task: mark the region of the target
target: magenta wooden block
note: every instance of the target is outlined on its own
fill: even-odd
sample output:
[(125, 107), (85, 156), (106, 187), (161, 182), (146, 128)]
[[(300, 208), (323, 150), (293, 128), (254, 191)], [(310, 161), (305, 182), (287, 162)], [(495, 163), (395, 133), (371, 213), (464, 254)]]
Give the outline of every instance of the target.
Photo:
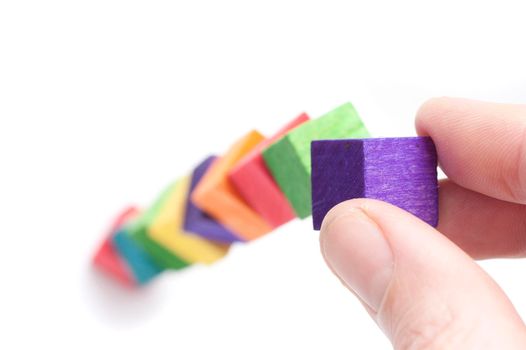
[(438, 222), (438, 201), (437, 156), (433, 141), (428, 137), (406, 137), (402, 138), (380, 138), (312, 141), (311, 148), (312, 170), (311, 176), (313, 219), (314, 230), (319, 230), (324, 217), (331, 208), (344, 201), (355, 198), (371, 198), (388, 202), (408, 211), (434, 227)]

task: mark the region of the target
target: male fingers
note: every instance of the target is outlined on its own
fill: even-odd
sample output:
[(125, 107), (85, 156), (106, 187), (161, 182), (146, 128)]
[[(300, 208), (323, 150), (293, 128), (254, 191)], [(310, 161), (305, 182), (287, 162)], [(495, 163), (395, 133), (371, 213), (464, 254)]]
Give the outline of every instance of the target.
[(459, 248), (433, 228), (409, 213), (384, 202), (367, 199), (356, 199), (339, 204), (328, 213), (322, 225), (320, 240), (322, 252), (331, 269), (349, 289), (361, 299), (368, 311), (391, 340), (395, 349), (524, 349), (526, 345), (526, 333), (522, 321), (505, 295), (495, 282)]
[(428, 101), (418, 111), (416, 119), (416, 127), (419, 134), (431, 136), (436, 144), (440, 166), (452, 181), (464, 187), (498, 199), (519, 203), (526, 204), (526, 106), (522, 105), (500, 104), (453, 98), (436, 98)]
[(503, 257), (526, 257), (526, 206), (496, 199), (470, 190), (462, 187), (449, 180), (444, 180), (440, 182), (439, 197), (439, 221), (438, 230), (474, 258), (481, 259)]

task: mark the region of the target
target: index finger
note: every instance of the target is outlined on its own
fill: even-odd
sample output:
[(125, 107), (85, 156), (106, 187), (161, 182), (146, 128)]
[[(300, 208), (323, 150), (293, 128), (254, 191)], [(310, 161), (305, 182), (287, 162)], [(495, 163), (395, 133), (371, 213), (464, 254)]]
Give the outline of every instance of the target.
[(448, 177), (457, 184), (474, 191), (499, 199), (526, 205), (526, 105), (499, 104), (463, 99), (443, 97), (432, 99), (425, 103), (417, 113), (416, 126), (418, 134), (430, 136), (434, 140), (438, 154), (439, 164)]

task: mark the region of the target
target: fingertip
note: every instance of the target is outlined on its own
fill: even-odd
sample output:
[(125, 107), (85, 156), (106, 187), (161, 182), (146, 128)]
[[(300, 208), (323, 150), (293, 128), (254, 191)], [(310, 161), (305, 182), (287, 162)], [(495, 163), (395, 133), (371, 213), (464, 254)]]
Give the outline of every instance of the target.
[(361, 199), (345, 201), (334, 207), (332, 211), (327, 215), (322, 228), (320, 240), (322, 255), (333, 273), (372, 311), (376, 312), (379, 308), (391, 279), (394, 263), (393, 255), (384, 235), (374, 221), (364, 211), (363, 206), (367, 204), (367, 200)]
[(367, 207), (367, 204), (370, 199), (362, 198), (355, 198), (340, 203), (336, 205), (328, 211), (323, 220), (320, 230), (320, 235), (323, 236), (330, 224), (339, 217), (351, 214), (357, 210), (364, 209)]
[(327, 213), (324, 218), (321, 225), (319, 239), (320, 249), (325, 258), (324, 248), (326, 244), (329, 233), (329, 227), (336, 221), (340, 218), (349, 215), (351, 215), (357, 211), (362, 210), (366, 205), (368, 199), (362, 198), (358, 198), (354, 199), (351, 199), (340, 203), (331, 208)]
[(429, 129), (428, 131), (429, 120), (435, 116), (441, 114), (441, 112), (448, 108), (446, 106), (450, 105), (453, 98), (444, 96), (440, 97), (436, 97), (429, 99), (422, 104), (418, 110), (416, 114), (415, 121), (415, 127), (418, 135), (423, 136), (429, 136), (430, 134)]

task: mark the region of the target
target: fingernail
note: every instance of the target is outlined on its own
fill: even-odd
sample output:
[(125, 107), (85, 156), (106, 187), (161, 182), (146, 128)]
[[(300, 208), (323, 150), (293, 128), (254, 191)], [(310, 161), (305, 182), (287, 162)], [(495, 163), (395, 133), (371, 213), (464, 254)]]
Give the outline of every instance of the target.
[(394, 261), (391, 249), (383, 234), (377, 224), (369, 218), (363, 210), (356, 208), (351, 208), (350, 210), (334, 218), (330, 218), (326, 225), (322, 225), (321, 233), (322, 253), (335, 274), (373, 310), (378, 311), (392, 277)]

